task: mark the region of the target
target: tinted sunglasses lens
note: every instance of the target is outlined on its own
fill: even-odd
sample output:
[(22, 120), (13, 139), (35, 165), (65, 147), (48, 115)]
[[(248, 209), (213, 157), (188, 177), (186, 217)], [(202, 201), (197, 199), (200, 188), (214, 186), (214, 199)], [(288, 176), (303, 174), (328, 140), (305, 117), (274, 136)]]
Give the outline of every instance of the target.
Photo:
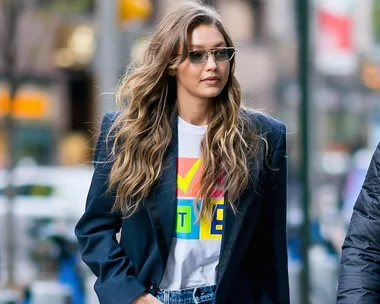
[(223, 49), (219, 49), (214, 52), (216, 62), (217, 61), (226, 61), (231, 59), (234, 54), (235, 50), (233, 49), (229, 49), (225, 48)]
[(204, 63), (207, 56), (207, 52), (205, 51), (192, 51), (190, 52), (189, 53), (189, 61), (192, 63), (197, 64)]

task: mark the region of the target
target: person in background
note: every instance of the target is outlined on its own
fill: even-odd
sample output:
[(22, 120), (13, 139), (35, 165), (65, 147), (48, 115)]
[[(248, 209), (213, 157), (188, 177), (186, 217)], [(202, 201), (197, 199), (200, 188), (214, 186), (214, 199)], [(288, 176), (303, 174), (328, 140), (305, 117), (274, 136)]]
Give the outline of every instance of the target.
[[(119, 112), (105, 114), (94, 157), (95, 169), (84, 212), (75, 230), (83, 260), (98, 278), (94, 287), (101, 304), (128, 303), (140, 304), (145, 303), (266, 303), (289, 304), (286, 227), (287, 178), (286, 133), (284, 124), (271, 117), (243, 107), (240, 87), (235, 75), (235, 46), (219, 14), (209, 6), (194, 2), (183, 4), (165, 17), (157, 27), (140, 64), (127, 72), (120, 85), (117, 96)], [(119, 241), (114, 236), (121, 230)]]
[(342, 247), (342, 251), (337, 297), (337, 304), (354, 303), (372, 304), (380, 302), (380, 203), (380, 142), (374, 153), (359, 195), (354, 206), (352, 217), (349, 226), (348, 232)]

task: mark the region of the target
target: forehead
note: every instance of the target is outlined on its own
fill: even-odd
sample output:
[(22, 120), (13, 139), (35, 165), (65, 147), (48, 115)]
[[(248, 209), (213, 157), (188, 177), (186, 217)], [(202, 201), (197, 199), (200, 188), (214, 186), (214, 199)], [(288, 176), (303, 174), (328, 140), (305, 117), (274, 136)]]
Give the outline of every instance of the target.
[(210, 48), (218, 46), (225, 46), (226, 44), (223, 34), (219, 30), (216, 26), (212, 25), (200, 25), (191, 32), (189, 36), (189, 46), (194, 48)]

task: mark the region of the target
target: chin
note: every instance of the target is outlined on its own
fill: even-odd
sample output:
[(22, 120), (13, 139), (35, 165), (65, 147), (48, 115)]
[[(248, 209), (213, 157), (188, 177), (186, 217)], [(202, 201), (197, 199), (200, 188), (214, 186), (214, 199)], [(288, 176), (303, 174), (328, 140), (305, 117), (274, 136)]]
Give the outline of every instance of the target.
[(200, 95), (201, 98), (206, 99), (211, 99), (216, 97), (220, 95), (218, 94), (210, 94), (206, 95)]
[(213, 89), (215, 90), (209, 90), (206, 92), (201, 92), (204, 93), (199, 95), (203, 98), (213, 98), (219, 96), (222, 91), (223, 90), (217, 89)]

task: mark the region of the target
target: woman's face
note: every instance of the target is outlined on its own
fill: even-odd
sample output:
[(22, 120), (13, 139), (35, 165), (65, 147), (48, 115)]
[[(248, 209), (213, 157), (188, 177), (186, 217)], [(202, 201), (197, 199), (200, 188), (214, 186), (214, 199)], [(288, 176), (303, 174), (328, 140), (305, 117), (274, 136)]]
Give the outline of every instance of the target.
[[(180, 97), (193, 97), (201, 99), (209, 99), (218, 96), (225, 86), (228, 79), (230, 67), (230, 61), (223, 61), (216, 62), (212, 54), (208, 52), (208, 57), (207, 61), (201, 64), (195, 64), (190, 62), (188, 57), (176, 68), (177, 92)], [(214, 48), (227, 46), (223, 36), (215, 26), (211, 25), (200, 25), (194, 29), (189, 38), (189, 51), (206, 50), (210, 50)]]

